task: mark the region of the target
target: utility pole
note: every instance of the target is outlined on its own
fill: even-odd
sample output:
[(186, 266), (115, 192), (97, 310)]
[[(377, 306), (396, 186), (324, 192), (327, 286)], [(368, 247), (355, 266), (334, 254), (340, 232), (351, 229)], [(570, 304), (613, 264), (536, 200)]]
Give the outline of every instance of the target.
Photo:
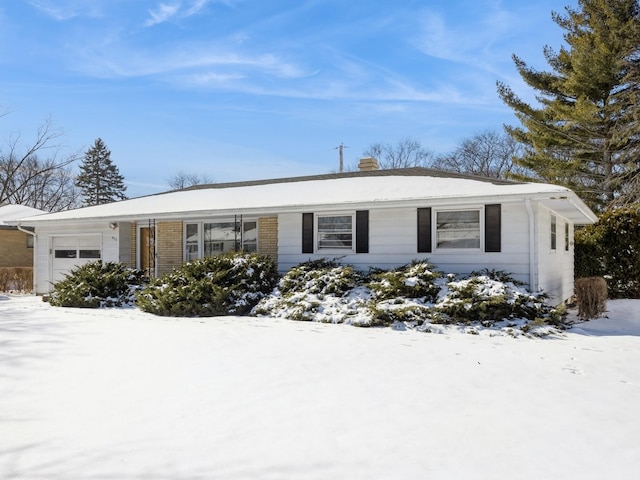
[(334, 148), (339, 150), (339, 172), (342, 173), (344, 169), (343, 154), (343, 149), (345, 148), (349, 148), (348, 146), (344, 146), (343, 142), (337, 147)]

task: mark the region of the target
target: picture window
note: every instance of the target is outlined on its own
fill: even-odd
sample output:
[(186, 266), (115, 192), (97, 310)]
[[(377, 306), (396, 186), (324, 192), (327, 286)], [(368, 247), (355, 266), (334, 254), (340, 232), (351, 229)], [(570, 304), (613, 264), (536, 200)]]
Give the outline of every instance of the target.
[(461, 210), (459, 211), (440, 211), (436, 212), (436, 247), (439, 249), (479, 249), (481, 245), (481, 237), (480, 210)]

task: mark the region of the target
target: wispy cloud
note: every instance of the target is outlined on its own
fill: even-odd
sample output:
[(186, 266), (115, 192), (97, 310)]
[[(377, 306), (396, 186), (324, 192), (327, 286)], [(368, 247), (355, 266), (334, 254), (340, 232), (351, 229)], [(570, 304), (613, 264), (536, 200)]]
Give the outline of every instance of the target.
[(210, 3), (210, 0), (194, 0), (191, 5), (187, 8), (185, 12), (185, 16), (191, 16), (197, 14), (209, 3)]
[(76, 68), (94, 76), (105, 78), (127, 78), (149, 76), (183, 75), (196, 80), (199, 85), (204, 85), (208, 80), (213, 84), (219, 84), (225, 80), (235, 80), (239, 78), (254, 77), (258, 74), (283, 79), (301, 78), (310, 74), (303, 66), (286, 60), (274, 53), (258, 53), (242, 52), (220, 45), (184, 43), (167, 48), (154, 50), (135, 48), (130, 45), (120, 44), (116, 41), (88, 47), (81, 51), (75, 62)]
[[(94, 40), (83, 43), (67, 42), (75, 47), (64, 50), (64, 55), (73, 54), (73, 68), (95, 78), (122, 80), (147, 77), (180, 90), (232, 91), (248, 95), (317, 100), (352, 100), (360, 102), (407, 102), (453, 104), (482, 104), (487, 100), (478, 87), (485, 79), (476, 82), (471, 76), (481, 70), (486, 74), (488, 66), (464, 73), (469, 79), (467, 88), (458, 76), (454, 82), (443, 72), (436, 76), (426, 76), (419, 72), (431, 67), (415, 63), (425, 58), (414, 50), (415, 59), (383, 63), (375, 53), (342, 49), (333, 37), (303, 29), (304, 42), (285, 40), (271, 34), (274, 27), (268, 22), (244, 23), (242, 30), (219, 29), (196, 38), (168, 37), (152, 43), (148, 42), (149, 27), (205, 13), (214, 5), (234, 6), (242, 0), (153, 0), (140, 10), (137, 22), (139, 31), (125, 29), (122, 25), (109, 24)], [(476, 36), (453, 31), (446, 18), (426, 9), (419, 16), (422, 29), (414, 44), (425, 55), (464, 63), (473, 62), (479, 48)], [(492, 40), (488, 34), (479, 41), (486, 45)], [(493, 92), (494, 76), (487, 91)], [(285, 21), (278, 16), (277, 27)], [(501, 16), (499, 22), (509, 23)]]
[(161, 3), (154, 9), (149, 11), (150, 18), (145, 22), (145, 26), (151, 26), (165, 22), (176, 15), (180, 8), (180, 3), (170, 4)]
[(396, 108), (400, 108), (398, 102), (407, 102), (461, 104), (467, 105), (482, 103), (480, 99), (475, 98), (451, 85), (444, 82), (438, 85), (433, 85), (427, 89), (415, 86), (411, 81), (386, 70), (355, 59), (336, 58), (336, 68), (315, 71), (305, 75), (278, 82), (265, 82), (253, 75), (240, 76), (209, 74), (186, 75), (176, 80), (184, 83), (185, 87), (220, 89), (230, 90), (249, 95), (278, 97), (303, 100), (321, 100), (325, 101), (340, 100), (363, 102), (383, 102), (387, 104), (396, 102)]
[(196, 74), (191, 77), (193, 82), (195, 85), (210, 86), (215, 84), (220, 85), (225, 85), (233, 81), (237, 81), (246, 78), (246, 76), (238, 73), (234, 74), (225, 74), (210, 72), (206, 73)]
[(28, 0), (29, 5), (35, 8), (49, 17), (57, 21), (66, 21), (81, 16), (98, 17), (102, 15), (102, 6), (100, 1), (95, 1), (89, 2), (78, 0), (62, 0), (58, 1), (52, 0)]
[(197, 15), (203, 12), (210, 3), (216, 3), (231, 7), (239, 0), (192, 0), (185, 5), (182, 1), (171, 3), (160, 3), (155, 9), (149, 10), (149, 17), (144, 24), (148, 27), (163, 23), (175, 18), (186, 18)]
[(508, 60), (510, 56), (504, 52), (504, 40), (517, 28), (513, 13), (494, 5), (481, 14), (470, 23), (461, 23), (455, 19), (450, 19), (438, 12), (425, 9), (419, 13), (420, 30), (414, 41), (414, 45), (425, 54), (431, 57), (452, 62), (468, 65), (485, 70), (491, 71), (497, 62)]

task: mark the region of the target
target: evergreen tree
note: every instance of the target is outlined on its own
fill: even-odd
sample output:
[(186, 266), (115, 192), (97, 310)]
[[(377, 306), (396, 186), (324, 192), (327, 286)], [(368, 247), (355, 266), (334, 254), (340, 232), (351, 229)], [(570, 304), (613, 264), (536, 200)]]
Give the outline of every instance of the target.
[(81, 190), (85, 206), (99, 205), (127, 198), (125, 194), (126, 187), (124, 184), (124, 178), (119, 172), (117, 166), (113, 164), (110, 158), (111, 153), (107, 148), (102, 139), (98, 138), (90, 149), (85, 153), (85, 157), (80, 167), (81, 173), (77, 176), (76, 184)]
[(640, 149), (640, 129), (636, 120), (638, 106), (637, 79), (629, 75), (640, 44), (640, 9), (637, 0), (579, 0), (577, 9), (566, 7), (566, 16), (552, 12), (552, 20), (565, 31), (564, 37), (566, 44), (557, 53), (548, 46), (544, 47), (544, 54), (552, 72), (536, 71), (514, 54), (513, 59), (522, 79), (537, 92), (538, 106), (532, 106), (520, 99), (508, 86), (498, 82), (498, 92), (502, 100), (513, 109), (523, 127), (505, 127), (508, 133), (525, 146), (524, 154), (514, 160), (531, 174), (516, 176), (522, 179), (535, 179), (568, 186), (576, 191), (593, 209), (600, 210), (614, 202), (628, 200), (630, 175), (638, 170)]

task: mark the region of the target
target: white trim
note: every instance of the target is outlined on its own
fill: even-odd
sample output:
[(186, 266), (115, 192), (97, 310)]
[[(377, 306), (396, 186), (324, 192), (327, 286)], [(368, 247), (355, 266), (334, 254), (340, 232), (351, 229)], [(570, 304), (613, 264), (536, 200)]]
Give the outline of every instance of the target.
[[(338, 254), (336, 255), (352, 254), (356, 252), (355, 244), (356, 242), (356, 212), (354, 211), (322, 212), (314, 212), (314, 253), (322, 255), (327, 254)], [(341, 216), (346, 216), (351, 217), (351, 247), (337, 248), (327, 248), (319, 249), (319, 242), (320, 238), (318, 229), (319, 223), (318, 221), (319, 217), (338, 217)]]
[(525, 204), (529, 219), (529, 287), (530, 291), (536, 291), (535, 281), (536, 255), (535, 246), (536, 248), (536, 218), (532, 208), (530, 199), (525, 199)]
[(188, 261), (187, 254), (187, 224), (194, 224), (198, 225), (198, 241), (197, 245), (198, 247), (197, 258), (204, 258), (204, 241), (203, 237), (204, 233), (204, 224), (215, 223), (229, 223), (240, 222), (240, 245), (244, 247), (244, 239), (243, 241), (244, 232), (243, 228), (245, 223), (254, 222), (256, 226), (256, 250), (259, 249), (259, 216), (246, 216), (242, 214), (238, 214), (234, 216), (213, 217), (193, 219), (195, 220), (187, 219), (183, 220), (183, 232), (182, 239), (183, 261)]
[[(446, 208), (432, 208), (432, 247), (433, 245), (432, 251), (435, 253), (458, 253), (462, 254), (467, 253), (476, 253), (484, 251), (485, 224), (484, 217), (484, 205), (480, 206), (475, 205), (473, 206), (465, 206)], [(479, 218), (479, 247), (466, 247), (454, 248), (438, 247), (438, 229), (437, 214), (440, 212), (464, 212), (467, 211), (477, 211)]]
[[(99, 247), (100, 255), (99, 259), (104, 259), (104, 240), (103, 233), (92, 233), (66, 234), (65, 233), (59, 234), (56, 233), (48, 234), (47, 237), (49, 247), (48, 258), (48, 273), (49, 277), (48, 280), (52, 283), (56, 281), (54, 278), (54, 273), (56, 262), (54, 240), (56, 238), (64, 238), (68, 239), (72, 238), (77, 239), (90, 237), (94, 237), (96, 241), (95, 246)], [(80, 249), (80, 242), (76, 241), (75, 250), (76, 248), (77, 255), (74, 260), (78, 261), (81, 260), (79, 253)], [(94, 261), (98, 259), (84, 259), (87, 260)], [(35, 257), (34, 259), (34, 269), (35, 267)], [(34, 284), (34, 289), (36, 288)]]
[(197, 225), (196, 242), (196, 259), (202, 258), (202, 246), (203, 242), (201, 241), (202, 229), (202, 221), (184, 221), (183, 224), (182, 247), (183, 245), (183, 262), (193, 261), (193, 259), (188, 258), (187, 243), (188, 236), (187, 235), (187, 225)]

